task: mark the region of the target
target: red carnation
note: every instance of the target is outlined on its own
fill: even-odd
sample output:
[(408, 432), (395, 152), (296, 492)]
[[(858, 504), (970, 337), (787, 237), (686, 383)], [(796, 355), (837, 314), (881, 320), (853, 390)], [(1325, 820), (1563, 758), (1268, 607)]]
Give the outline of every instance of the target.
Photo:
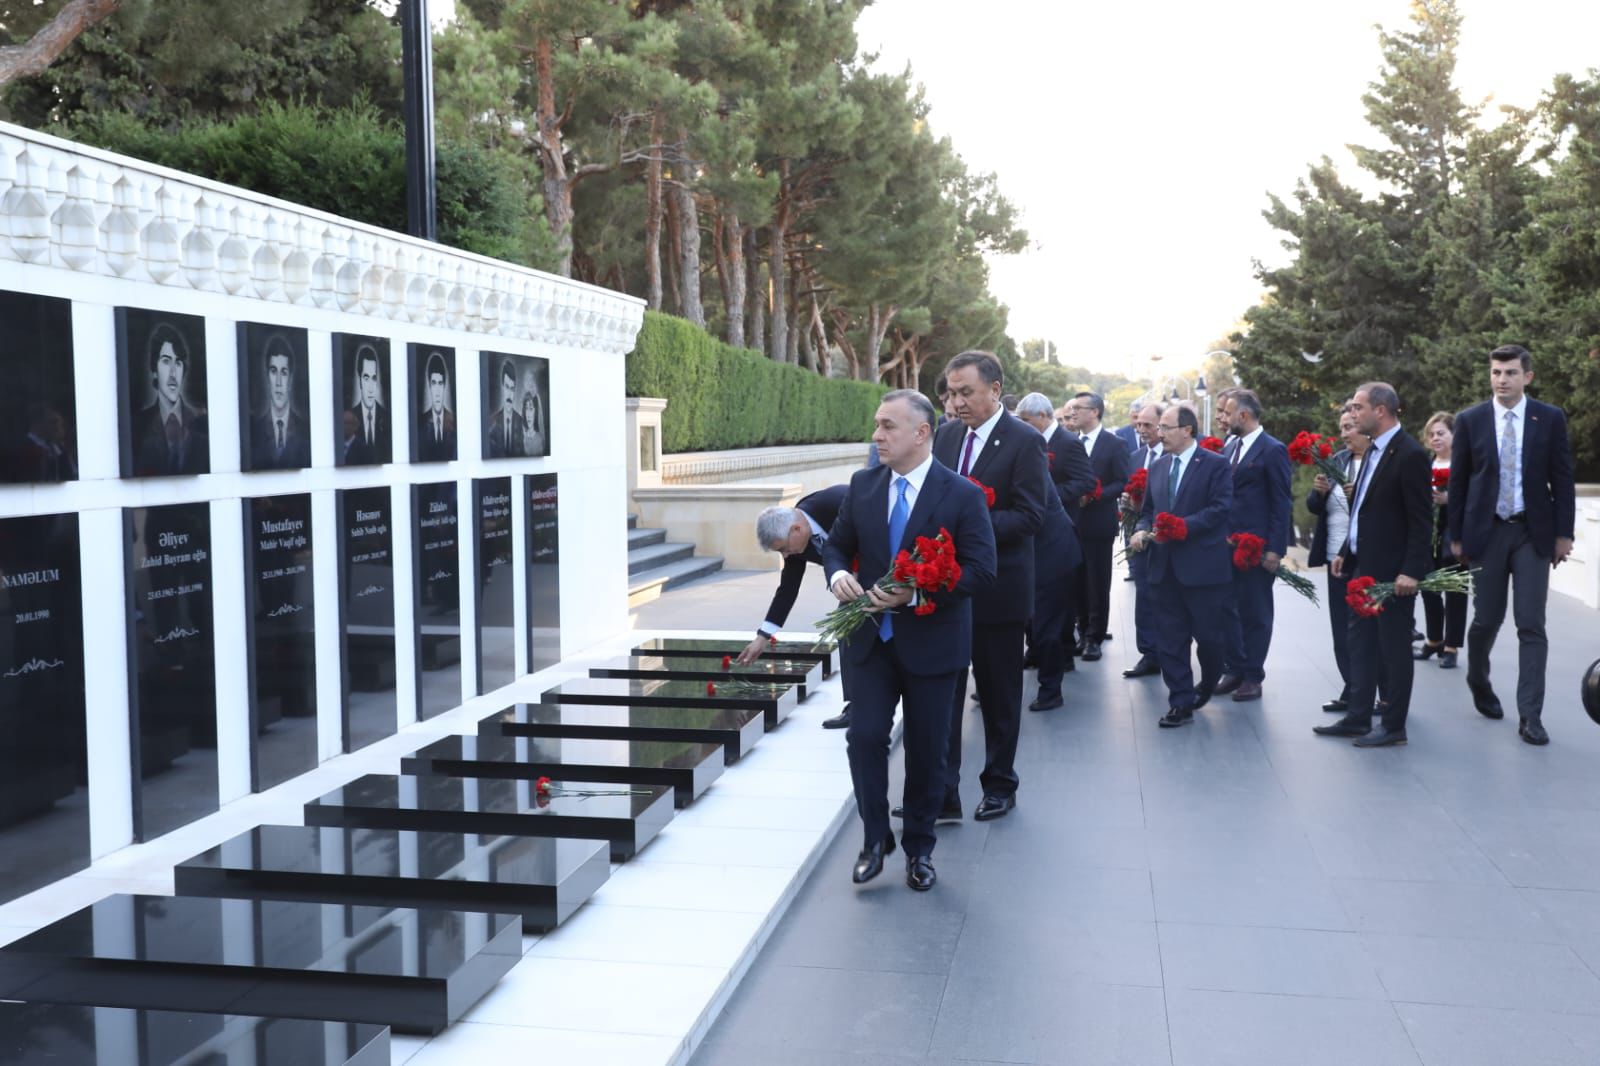
[(1055, 457), (1055, 453), (1052, 451), (1047, 451), (1047, 467), (1053, 468)]
[(1247, 532), (1238, 532), (1228, 536), (1228, 543), (1234, 546), (1233, 565), (1240, 570), (1248, 570), (1261, 564), (1263, 558), (1265, 543), (1263, 538)]
[(1080, 499), (1080, 505), (1086, 506), (1097, 502), (1101, 500), (1103, 492), (1103, 486), (1101, 480), (1097, 478), (1094, 486), (1092, 490), (1082, 495)]
[(1181, 517), (1165, 512), (1161, 512), (1156, 515), (1154, 523), (1154, 535), (1157, 543), (1164, 543), (1187, 540), (1187, 524)]
[(1317, 453), (1319, 458), (1326, 459), (1331, 458), (1334, 450), (1331, 442), (1324, 437), (1317, 442)]
[(541, 796), (546, 796), (550, 793), (551, 787), (551, 779), (547, 776), (541, 776), (536, 780), (535, 785), (536, 793)]
[(1223, 450), (1224, 444), (1222, 440), (1214, 436), (1206, 436), (1199, 441), (1199, 447), (1215, 453), (1219, 453)]
[(1439, 468), (1432, 471), (1432, 482), (1434, 491), (1439, 492), (1447, 491), (1450, 480), (1450, 468)]
[(1351, 579), (1347, 584), (1346, 603), (1358, 616), (1368, 618), (1375, 617), (1381, 613), (1383, 609), (1381, 602), (1374, 602), (1371, 592), (1377, 581), (1368, 575)]
[(1143, 496), (1147, 489), (1148, 473), (1146, 469), (1142, 468), (1133, 472), (1128, 479), (1125, 486), (1125, 491), (1137, 502), (1142, 501)]
[(967, 480), (982, 490), (985, 496), (986, 505), (990, 510), (995, 506), (996, 496), (994, 489), (984, 484), (976, 478), (969, 476)]
[(931, 615), (936, 609), (936, 605), (933, 601), (928, 600), (914, 608), (914, 614), (920, 616)]
[(732, 655), (724, 655), (722, 661), (722, 668), (725, 670), (729, 670), (732, 665)]
[(715, 696), (717, 691), (715, 683), (708, 681), (706, 685), (706, 694), (709, 696)]

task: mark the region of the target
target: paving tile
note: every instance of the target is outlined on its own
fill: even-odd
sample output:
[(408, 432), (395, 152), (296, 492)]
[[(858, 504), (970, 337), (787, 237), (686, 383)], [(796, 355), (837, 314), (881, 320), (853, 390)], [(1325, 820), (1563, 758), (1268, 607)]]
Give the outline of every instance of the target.
[(1300, 996), (1169, 989), (1167, 996), (1173, 1066), (1352, 1066), (1418, 1066), (1419, 1060), (1392, 1005), (1386, 1002)]
[[(850, 1052), (891, 1056), (905, 1054), (921, 1055), (928, 1048), (945, 983), (943, 975), (892, 973), (775, 965), (764, 968), (760, 980), (749, 985), (730, 1003), (706, 1045), (745, 1046), (778, 1049), (783, 1055), (798, 1052)], [(769, 1061), (765, 1050), (760, 1057), (745, 1061)]]
[(1424, 1066), (1502, 1066), (1513, 1063), (1547, 1066), (1591, 1066), (1600, 1060), (1600, 1017), (1532, 1011), (1401, 1003), (1395, 1007)]
[(1337, 879), (1331, 883), (1358, 931), (1493, 940), (1499, 939), (1553, 943), (1563, 940), (1556, 927), (1542, 915), (1540, 908), (1512, 886), (1353, 879)]
[(1362, 943), (1375, 965), (1389, 997), (1396, 1001), (1600, 1014), (1600, 979), (1565, 945), (1360, 933)]
[(951, 967), (951, 980), (973, 978), (980, 984), (994, 981), (997, 974), (1008, 975), (1002, 986), (1034, 981), (1048, 983), (1078, 978), (1092, 983), (1160, 987), (1162, 980), (1161, 961), (1155, 923), (1122, 921), (1050, 911), (1023, 916), (1000, 908), (970, 908)]
[(1239, 871), (1179, 871), (1159, 870), (1152, 873), (1157, 921), (1163, 922), (1349, 931), (1356, 928), (1327, 879), (1315, 876), (1272, 876)]
[(953, 976), (938, 1015), (931, 1051), (934, 1056), (1018, 1063), (1092, 1063), (1096, 1066), (1168, 1066), (1170, 1062), (1163, 999), (1161, 989), (1099, 984), (1077, 980), (1056, 980), (1034, 972), (1007, 972), (1004, 980), (996, 980), (994, 974)]
[(605, 1032), (589, 1032), (462, 1021), (454, 1024), (404, 1061), (405, 1066), (459, 1066), (463, 1063), (509, 1063), (531, 1060), (556, 1063), (582, 1063), (586, 1066), (657, 1066), (670, 1060), (680, 1042), (672, 1037), (656, 1037)]
[(1166, 987), (1177, 988), (1382, 1000), (1386, 997), (1376, 969), (1356, 934), (1344, 932), (1213, 925), (1192, 925), (1162, 922), (1158, 928)]

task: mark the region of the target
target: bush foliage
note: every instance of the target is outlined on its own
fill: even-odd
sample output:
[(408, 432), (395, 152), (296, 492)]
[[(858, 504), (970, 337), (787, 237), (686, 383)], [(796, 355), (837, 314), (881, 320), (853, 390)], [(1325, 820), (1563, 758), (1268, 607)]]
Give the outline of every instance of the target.
[(884, 387), (864, 382), (827, 379), (798, 366), (773, 362), (760, 353), (724, 344), (682, 319), (648, 311), (634, 350), (627, 358), (627, 395), (663, 397), (670, 401), (663, 415), (663, 450), (669, 452), (716, 450), (787, 444), (862, 441), (868, 438)]

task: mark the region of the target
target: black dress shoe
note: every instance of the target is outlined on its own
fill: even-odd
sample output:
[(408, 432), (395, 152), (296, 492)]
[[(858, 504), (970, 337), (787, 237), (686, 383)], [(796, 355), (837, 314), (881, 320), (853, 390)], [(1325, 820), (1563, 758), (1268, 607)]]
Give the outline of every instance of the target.
[(1110, 642), (1114, 639), (1114, 635), (1110, 633), (1107, 633), (1100, 638), (1101, 642)]
[(911, 889), (918, 891), (926, 891), (932, 888), (936, 882), (937, 876), (931, 860), (928, 856), (909, 856), (907, 860), (906, 882)]
[(1413, 658), (1418, 661), (1426, 661), (1434, 655), (1441, 652), (1443, 645), (1425, 641), (1420, 648), (1414, 649), (1413, 654)]
[(1414, 643), (1425, 640), (1425, 634), (1419, 630), (1413, 628), (1411, 634), (1410, 641)]
[(1194, 701), (1191, 705), (1191, 710), (1197, 710), (1209, 703), (1215, 691), (1215, 684), (1207, 684), (1203, 682), (1195, 687)]
[(1058, 693), (1050, 696), (1041, 694), (1028, 705), (1028, 711), (1038, 712), (1061, 708), (1064, 704), (1062, 696)]
[[(959, 823), (965, 818), (958, 800), (953, 803), (947, 803), (942, 807), (935, 820), (935, 824)], [(891, 817), (904, 820), (904, 806), (894, 806), (891, 811)]]
[(1183, 709), (1173, 708), (1159, 720), (1158, 725), (1163, 728), (1176, 728), (1192, 723), (1194, 716), (1193, 708)]
[(1259, 683), (1247, 681), (1236, 688), (1232, 697), (1234, 702), (1246, 702), (1262, 699), (1262, 688)]
[(852, 881), (857, 884), (868, 882), (879, 875), (882, 871), (885, 856), (895, 850), (895, 841), (892, 830), (883, 840), (865, 848), (860, 852), (852, 872)]
[(1217, 695), (1228, 695), (1237, 689), (1243, 682), (1242, 678), (1234, 675), (1223, 673), (1212, 692)]
[(1085, 653), (1089, 643), (1087, 638), (1080, 637), (1072, 646), (1073, 654), (1081, 658)]
[(1329, 713), (1339, 713), (1348, 710), (1348, 701), (1342, 698), (1337, 698), (1328, 701), (1322, 705), (1322, 711)]
[(1336, 722), (1327, 725), (1313, 726), (1313, 732), (1323, 736), (1355, 738), (1366, 736), (1371, 730), (1371, 723), (1353, 719), (1347, 716)]
[(1446, 650), (1440, 654), (1439, 668), (1444, 669), (1452, 669), (1457, 668), (1458, 662), (1458, 652), (1453, 650)]
[(1097, 642), (1090, 642), (1080, 657), (1086, 661), (1099, 661), (1102, 657), (1101, 644)]
[(1381, 725), (1377, 725), (1370, 732), (1354, 741), (1354, 747), (1369, 748), (1406, 745), (1408, 741), (1404, 730), (1389, 730)]
[(846, 703), (839, 713), (835, 716), (825, 719), (821, 724), (824, 729), (838, 729), (847, 728), (850, 723), (850, 705)]
[(1159, 666), (1153, 655), (1144, 654), (1132, 668), (1123, 671), (1123, 677), (1131, 679), (1157, 675), (1161, 672)]
[(1485, 717), (1497, 720), (1504, 717), (1504, 712), (1500, 702), (1491, 687), (1485, 686), (1469, 686), (1476, 710)]
[(1549, 745), (1550, 741), (1548, 734), (1538, 719), (1522, 719), (1519, 728), (1519, 734), (1522, 740), (1530, 745), (1539, 746)]
[(986, 821), (1001, 817), (1009, 813), (1015, 806), (1015, 796), (1003, 796), (986, 794), (980, 802), (974, 813), (975, 821)]
[(1028, 670), (1036, 670), (1039, 666), (1038, 660), (1036, 655), (1030, 651), (1025, 655), (1023, 663), (1023, 669)]

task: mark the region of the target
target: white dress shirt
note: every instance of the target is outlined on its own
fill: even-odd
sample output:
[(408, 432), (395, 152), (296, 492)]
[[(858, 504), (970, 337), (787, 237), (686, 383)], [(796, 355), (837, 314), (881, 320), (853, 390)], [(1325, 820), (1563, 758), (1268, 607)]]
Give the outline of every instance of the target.
[(1256, 429), (1247, 434), (1240, 436), (1238, 445), (1231, 459), (1234, 464), (1242, 464), (1249, 449), (1264, 431), (1264, 427), (1258, 425)]
[[(1352, 552), (1358, 552), (1358, 532), (1359, 514), (1366, 495), (1370, 489), (1371, 481), (1375, 474), (1369, 472), (1360, 481), (1359, 495), (1352, 501), (1351, 514), (1348, 533), (1348, 542)], [(1378, 462), (1400, 428), (1398, 423), (1375, 439), (1364, 457), (1365, 463), (1375, 471)]]
[(1103, 429), (1103, 426), (1098, 426), (1087, 433), (1079, 435), (1084, 444), (1086, 452), (1092, 455), (1092, 452), (1099, 436)]
[[(904, 475), (896, 475), (891, 469), (884, 511), (886, 524), (892, 515), (899, 489), (897, 483), (903, 477), (908, 483), (905, 493), (908, 517), (913, 510), (919, 493), (933, 462), (931, 451), (929, 455), (916, 467)], [(838, 579), (850, 571), (842, 569), (831, 574), (828, 579), (829, 589), (833, 588)], [(890, 545), (891, 563), (894, 554), (899, 550), (899, 545)]]
[[(976, 439), (973, 443), (968, 473), (978, 464), (982, 451), (1005, 411), (1003, 406), (997, 406), (996, 411), (983, 423), (964, 434), (956, 458), (955, 472), (960, 473), (963, 458), (966, 454), (967, 440), (971, 435), (976, 434)], [(916, 483), (920, 486), (920, 480)]]

